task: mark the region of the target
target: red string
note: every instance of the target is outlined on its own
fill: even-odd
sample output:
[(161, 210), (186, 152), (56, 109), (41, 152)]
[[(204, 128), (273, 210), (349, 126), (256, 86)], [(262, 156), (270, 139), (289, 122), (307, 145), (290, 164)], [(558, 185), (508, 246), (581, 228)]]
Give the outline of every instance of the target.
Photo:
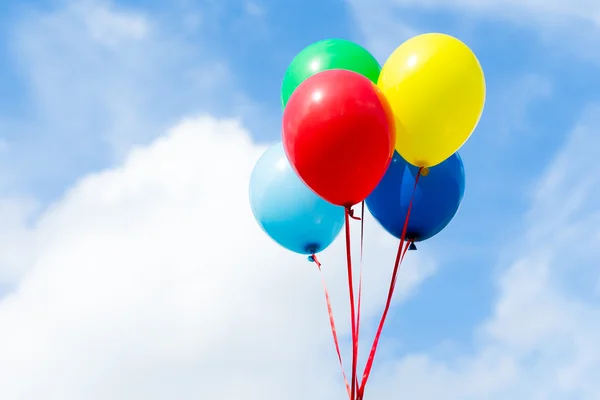
[(405, 244), (406, 234), (414, 196), (422, 169), (420, 168), (415, 179), (413, 190), (409, 204), (397, 253), (387, 298), (386, 303), (372, 346), (364, 371), (360, 387), (358, 391), (356, 399), (358, 400), (362, 400), (365, 387), (371, 371), (378, 344), (391, 302), (396, 283), (397, 274), (401, 263), (402, 262), (410, 244), (407, 240), (406, 245)]
[[(358, 347), (360, 327), (361, 304), (362, 290), (362, 272), (363, 264), (364, 242), (364, 226), (365, 204), (364, 199), (361, 203), (361, 218), (354, 216), (354, 210), (350, 208), (349, 214), (350, 218), (361, 221), (360, 242), (360, 254), (359, 277), (358, 297), (357, 302), (356, 324), (355, 326), (356, 332), (355, 336), (356, 336), (357, 349), (356, 362), (358, 365)], [(356, 391), (358, 392), (359, 387), (358, 376), (356, 374)]]
[(329, 293), (326, 285), (325, 278), (321, 270), (321, 264), (317, 258), (315, 254), (312, 254), (309, 259), (314, 262), (317, 266), (319, 270), (322, 280), (328, 312), (331, 329), (334, 342), (340, 365), (345, 384), (348, 394), (350, 400), (352, 400), (351, 394), (351, 390), (343, 367), (343, 363), (335, 323)]
[(353, 215), (353, 213), (350, 207), (345, 207), (345, 227), (346, 249), (347, 266), (348, 282), (350, 302), (351, 323), (352, 341), (352, 371), (351, 378), (352, 382), (351, 389), (351, 395), (350, 400), (355, 400), (355, 396), (357, 383), (357, 362), (358, 344), (356, 334), (356, 325), (355, 306), (352, 271), (351, 253), (350, 232), (349, 219), (351, 218), (357, 219)]
[[(361, 215), (360, 248), (360, 255), (359, 278), (358, 296), (357, 305), (356, 330), (356, 339), (358, 343), (359, 339), (361, 312), (362, 283), (363, 256), (364, 240), (364, 226), (365, 204), (364, 199), (361, 204)], [(358, 375), (356, 379), (357, 390), (358, 392), (358, 384), (359, 386)], [(358, 358), (358, 349), (357, 351), (357, 360)]]

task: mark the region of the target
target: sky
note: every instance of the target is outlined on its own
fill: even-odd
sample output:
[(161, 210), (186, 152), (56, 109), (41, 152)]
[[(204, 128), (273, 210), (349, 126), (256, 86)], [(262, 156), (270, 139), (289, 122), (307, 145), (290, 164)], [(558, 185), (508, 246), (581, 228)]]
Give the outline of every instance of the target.
[[(80, 0), (0, 1), (0, 398), (8, 400), (193, 399), (200, 397), (226, 399), (342, 399), (345, 393), (330, 334), (319, 274), (314, 265), (276, 245), (261, 230), (249, 210), (248, 183), (253, 165), (267, 147), (281, 138), (280, 84), (287, 65), (302, 48), (320, 39), (339, 37), (355, 41), (370, 50), (382, 64), (400, 43), (417, 33), (444, 32), (460, 38), (476, 52), (486, 74), (487, 100), (481, 123), (461, 151), (468, 183), (461, 209), (448, 228), (407, 255), (365, 398), (393, 398), (467, 400), (525, 399), (529, 400), (600, 399), (600, 174), (595, 156), (600, 152), (600, 80), (600, 4), (590, 0), (559, 1), (509, 0), (308, 0), (303, 2), (204, 0)], [(361, 349), (369, 346), (383, 303), (397, 243), (370, 216), (366, 220), (364, 312)], [(348, 364), (349, 326), (343, 243), (340, 238), (321, 257)]]

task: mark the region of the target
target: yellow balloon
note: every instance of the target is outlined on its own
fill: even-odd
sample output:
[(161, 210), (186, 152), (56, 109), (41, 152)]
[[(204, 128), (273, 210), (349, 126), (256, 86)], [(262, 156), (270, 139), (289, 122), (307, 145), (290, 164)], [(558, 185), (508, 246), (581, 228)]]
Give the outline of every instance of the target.
[(484, 74), (480, 64), (475, 55), (467, 45), (452, 36), (438, 33), (428, 33), (411, 38), (396, 49), (384, 64), (378, 80), (378, 85), (386, 96), (394, 112), (397, 123), (397, 136), (396, 149), (404, 159), (415, 166), (429, 167), (439, 164), (456, 152), (469, 138), (479, 121), (484, 107), (486, 91)]

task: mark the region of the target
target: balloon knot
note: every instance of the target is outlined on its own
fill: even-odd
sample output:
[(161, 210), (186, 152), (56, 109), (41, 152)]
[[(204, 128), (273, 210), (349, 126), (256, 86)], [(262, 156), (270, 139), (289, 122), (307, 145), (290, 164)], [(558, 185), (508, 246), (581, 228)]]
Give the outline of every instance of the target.
[(428, 176), (430, 172), (429, 168), (426, 167), (422, 167), (421, 170), (421, 176)]
[(313, 254), (308, 256), (308, 260), (309, 262), (313, 262), (318, 265), (317, 266), (319, 269), (321, 266), (321, 264), (317, 258), (316, 254)]
[(353, 209), (349, 207), (348, 209), (348, 213), (349, 217), (355, 220), (361, 220), (361, 218), (354, 215), (354, 209)]
[(409, 250), (417, 250), (417, 248), (414, 242), (411, 242), (410, 247), (409, 245)]

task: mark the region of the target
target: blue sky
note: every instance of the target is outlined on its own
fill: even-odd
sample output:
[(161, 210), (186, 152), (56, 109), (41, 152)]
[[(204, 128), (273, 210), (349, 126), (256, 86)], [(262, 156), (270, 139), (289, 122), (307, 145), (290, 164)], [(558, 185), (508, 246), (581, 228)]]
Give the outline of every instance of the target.
[[(398, 349), (382, 360), (418, 353), (451, 366), (474, 354), (491, 339), (480, 338), (501, 319), (507, 283), (522, 271), (516, 266), (542, 258), (554, 267), (543, 273), (532, 265), (527, 279), (546, 282), (565, 304), (576, 304), (582, 315), (599, 313), (598, 232), (597, 227), (599, 170), (594, 157), (600, 150), (598, 108), (600, 100), (600, 70), (598, 6), (590, 2), (507, 2), (495, 1), (329, 0), (296, 2), (258, 1), (73, 1), (2, 2), (0, 6), (0, 238), (6, 237), (16, 255), (0, 258), (0, 270), (19, 270), (20, 263), (34, 263), (16, 253), (30, 254), (30, 242), (15, 242), (41, 224), (39, 217), (62, 205), (83, 179), (102, 170), (118, 168), (131, 156), (131, 149), (144, 148), (186, 117), (208, 114), (215, 118), (238, 118), (258, 145), (278, 141), (281, 115), (279, 93), (283, 71), (296, 53), (314, 41), (331, 37), (351, 39), (369, 48), (382, 64), (393, 49), (413, 34), (436, 31), (452, 34), (466, 42), (480, 58), (487, 80), (487, 104), (480, 125), (461, 151), (467, 175), (466, 193), (461, 210), (445, 231), (418, 248), (436, 260), (437, 266), (392, 313), (385, 331), (387, 344)], [(29, 272), (0, 273), (0, 286), (8, 293), (19, 288)], [(542, 393), (508, 386), (494, 395)], [(579, 399), (593, 398), (597, 386), (571, 394)], [(581, 325), (590, 336), (600, 333), (596, 325)], [(562, 254), (554, 251), (561, 245), (567, 246)], [(385, 372), (377, 382), (386, 382)]]

